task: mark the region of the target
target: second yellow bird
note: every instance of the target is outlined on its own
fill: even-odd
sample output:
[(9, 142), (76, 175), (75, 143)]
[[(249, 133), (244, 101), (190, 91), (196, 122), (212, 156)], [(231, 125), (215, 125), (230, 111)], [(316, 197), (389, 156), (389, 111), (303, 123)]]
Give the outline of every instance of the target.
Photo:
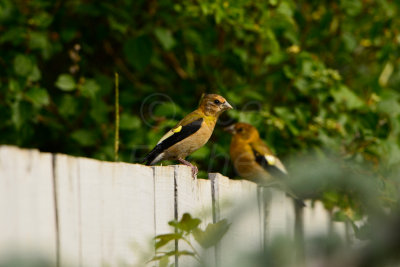
[(231, 159), (238, 174), (243, 178), (254, 182), (263, 186), (269, 185), (277, 182), (279, 186), (298, 202), (300, 206), (304, 206), (304, 204), (292, 191), (286, 184), (284, 180), (287, 175), (287, 170), (280, 160), (276, 157), (260, 137), (259, 133), (255, 127), (246, 123), (237, 123), (224, 129), (233, 135), (230, 147), (230, 153)]

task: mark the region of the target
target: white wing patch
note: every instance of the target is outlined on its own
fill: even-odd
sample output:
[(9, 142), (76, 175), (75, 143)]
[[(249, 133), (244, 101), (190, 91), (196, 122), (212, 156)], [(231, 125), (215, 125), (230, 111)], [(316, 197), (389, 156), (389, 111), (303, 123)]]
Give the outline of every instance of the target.
[(172, 129), (165, 134), (158, 142), (157, 145), (161, 143), (163, 141), (171, 136), (175, 133), (177, 133), (181, 131), (182, 127), (181, 125), (177, 127)]
[(277, 164), (276, 163), (276, 157), (272, 155), (266, 155), (264, 156), (266, 160), (268, 163), (268, 164), (273, 165)]
[(175, 133), (171, 130), (169, 131), (158, 141), (157, 146), (159, 144), (166, 139), (174, 134)]
[(150, 164), (154, 164), (160, 161), (160, 159), (161, 161), (164, 155), (164, 153), (162, 153), (158, 155)]
[(269, 165), (275, 166), (277, 168), (284, 173), (287, 174), (287, 170), (286, 169), (280, 160), (276, 157), (272, 155), (264, 155), (265, 158)]

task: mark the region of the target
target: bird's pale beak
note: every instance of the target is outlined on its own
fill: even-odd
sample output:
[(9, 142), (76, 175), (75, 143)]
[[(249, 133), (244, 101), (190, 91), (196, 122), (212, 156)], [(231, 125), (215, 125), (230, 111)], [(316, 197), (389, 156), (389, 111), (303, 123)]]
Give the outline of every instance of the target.
[(233, 109), (233, 108), (226, 100), (223, 104), (224, 109), (226, 110)]
[(232, 125), (225, 127), (224, 130), (225, 131), (231, 134), (235, 134), (235, 124), (232, 124)]

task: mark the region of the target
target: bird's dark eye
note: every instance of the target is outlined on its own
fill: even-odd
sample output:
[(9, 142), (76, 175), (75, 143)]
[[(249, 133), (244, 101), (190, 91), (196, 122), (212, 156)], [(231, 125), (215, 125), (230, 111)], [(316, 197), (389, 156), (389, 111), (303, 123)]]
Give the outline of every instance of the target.
[(240, 128), (236, 131), (238, 132), (242, 132), (243, 130), (243, 128)]
[(216, 104), (220, 104), (220, 101), (218, 100), (214, 100), (215, 105)]

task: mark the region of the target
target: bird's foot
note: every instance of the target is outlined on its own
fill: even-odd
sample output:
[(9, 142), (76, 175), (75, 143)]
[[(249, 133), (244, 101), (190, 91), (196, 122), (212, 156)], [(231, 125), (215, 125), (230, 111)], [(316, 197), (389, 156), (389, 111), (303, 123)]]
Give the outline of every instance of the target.
[(197, 166), (193, 165), (191, 166), (192, 170), (192, 174), (193, 178), (197, 179), (195, 178), (197, 178), (198, 170)]
[(181, 158), (179, 158), (178, 161), (183, 164), (187, 166), (191, 167), (192, 171), (192, 175), (195, 180), (197, 177), (198, 172), (198, 168), (194, 165), (187, 161)]

